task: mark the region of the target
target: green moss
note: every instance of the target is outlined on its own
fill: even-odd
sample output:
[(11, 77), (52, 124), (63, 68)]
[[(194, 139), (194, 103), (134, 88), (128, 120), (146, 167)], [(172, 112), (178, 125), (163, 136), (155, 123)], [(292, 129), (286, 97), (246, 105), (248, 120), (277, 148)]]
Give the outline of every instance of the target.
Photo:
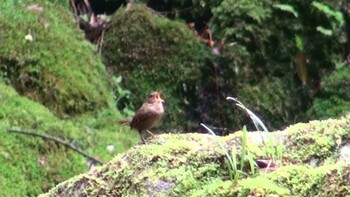
[(303, 166), (288, 166), (278, 169), (274, 172), (268, 175), (269, 178), (278, 184), (283, 186), (289, 189), (292, 196), (298, 196), (302, 197), (313, 196), (342, 196), (347, 194), (350, 190), (349, 186), (350, 181), (348, 177), (350, 170), (350, 166), (338, 163), (324, 166), (316, 168), (311, 168)]
[[(82, 158), (70, 152), (65, 152), (63, 148), (59, 148), (55, 144), (32, 137), (9, 133), (5, 130), (8, 128), (21, 126), (28, 129), (43, 129), (43, 127), (53, 126), (52, 123), (58, 120), (44, 107), (40, 105), (13, 93), (15, 90), (9, 91), (13, 94), (7, 94), (9, 89), (0, 83), (1, 90), (7, 89), (8, 91), (0, 93), (2, 95), (0, 111), (0, 132), (2, 137), (0, 140), (0, 148), (1, 156), (0, 158), (1, 168), (5, 170), (1, 172), (1, 188), (0, 195), (5, 196), (33, 196), (50, 188), (61, 181), (75, 174), (80, 173), (87, 169)], [(68, 132), (75, 132), (70, 124), (61, 124), (61, 128)], [(45, 165), (40, 165), (38, 161), (41, 156), (47, 161)], [(62, 135), (56, 127), (57, 134)], [(77, 161), (74, 165), (69, 161)], [(19, 187), (12, 187), (15, 183)], [(64, 171), (67, 173), (59, 173), (59, 171)]]
[(286, 188), (280, 187), (277, 185), (272, 181), (266, 178), (260, 177), (256, 177), (258, 178), (246, 179), (238, 182), (241, 186), (240, 190), (238, 194), (242, 196), (272, 196), (290, 196), (289, 192)]
[[(188, 143), (187, 135), (177, 136), (174, 142), (170, 140), (171, 135), (163, 135), (157, 144), (151, 144), (147, 146), (142, 146), (131, 149), (127, 155), (121, 155), (117, 157), (108, 165), (97, 170), (103, 172), (100, 177), (92, 177), (102, 179), (105, 183), (105, 180), (111, 180), (113, 185), (108, 184), (101, 188), (99, 186), (100, 195), (121, 195), (126, 194), (129, 196), (150, 195), (159, 196), (181, 196), (189, 194), (197, 187), (202, 187), (208, 183), (212, 182), (213, 178), (219, 176), (223, 176), (228, 177), (227, 172), (216, 170), (221, 167), (221, 161), (218, 163), (206, 163), (205, 161), (209, 159), (215, 158), (215, 153), (207, 149), (203, 149), (198, 145), (202, 142)], [(92, 179), (86, 180), (85, 184), (91, 185), (92, 190), (88, 194), (96, 193), (96, 183)], [(49, 193), (55, 194), (67, 185), (62, 184)], [(202, 157), (194, 157), (200, 152), (210, 152)], [(71, 190), (67, 190), (68, 193), (73, 193), (76, 191)], [(192, 157), (194, 160), (188, 160), (187, 157)], [(211, 137), (202, 141), (212, 140)], [(197, 135), (193, 134), (192, 139)]]
[[(277, 170), (277, 171), (270, 175), (276, 181), (285, 186), (290, 190), (292, 195), (296, 195), (301, 194), (304, 196), (312, 196), (317, 195), (317, 193), (320, 188), (321, 178), (325, 175), (319, 172), (322, 172), (320, 171), (316, 171), (304, 166), (288, 166)], [(277, 176), (275, 177), (272, 176)]]
[[(46, 1), (27, 1), (14, 4), (0, 3), (0, 8), (4, 10), (0, 15), (0, 70), (1, 78), (16, 89), (14, 89), (0, 81), (0, 133), (2, 137), (0, 141), (0, 196), (34, 196), (46, 191), (60, 182), (80, 173), (84, 172), (88, 169), (87, 160), (75, 152), (55, 143), (30, 136), (26, 136), (7, 132), (7, 128), (19, 128), (43, 132), (70, 141), (87, 152), (103, 161), (107, 161), (118, 153), (123, 152), (136, 143), (138, 135), (127, 128), (118, 126), (117, 121), (121, 119), (120, 114), (111, 107), (112, 101), (111, 89), (108, 83), (108, 77), (98, 56), (94, 52), (93, 46), (84, 40), (83, 34), (74, 23), (72, 15), (61, 7)], [(31, 11), (25, 7), (31, 3), (37, 3), (45, 9), (42, 13)], [(85, 115), (71, 119), (61, 120), (55, 116), (77, 115), (82, 113)], [(115, 149), (112, 153), (105, 149), (109, 145), (113, 145)], [(25, 36), (31, 34), (34, 41), (25, 40)], [(27, 96), (30, 100), (23, 97), (21, 95)]]
[(213, 196), (234, 196), (233, 191), (230, 190), (231, 187), (232, 189), (233, 183), (230, 181), (224, 181), (220, 179), (217, 179), (202, 188), (197, 188), (199, 189), (193, 192), (192, 192), (191, 196), (196, 197), (204, 196), (208, 196), (212, 195)]
[[(14, 4), (1, 3), (0, 7), (3, 11), (0, 15), (0, 61), (0, 75), (9, 83), (21, 94), (41, 103), (60, 116), (80, 114), (89, 111), (95, 111), (111, 104), (112, 100), (111, 89), (108, 83), (108, 77), (104, 67), (99, 58), (94, 52), (94, 48), (91, 44), (84, 40), (84, 36), (74, 23), (72, 15), (66, 10), (47, 1), (32, 1), (44, 7), (44, 12), (39, 12), (27, 9), (26, 6), (30, 4), (29, 2)], [(32, 36), (32, 42), (24, 37), (29, 35)]]
[(212, 183), (207, 185), (203, 189), (199, 189), (193, 196), (298, 196), (302, 197), (313, 196), (341, 196), (346, 195), (350, 191), (348, 175), (350, 169), (348, 165), (337, 164), (335, 165), (330, 165), (317, 168), (311, 168), (303, 166), (288, 166), (282, 167), (269, 174), (262, 174), (258, 177), (239, 180), (237, 184), (230, 181), (223, 181), (219, 179)]
[(335, 150), (345, 141), (350, 138), (350, 128), (349, 115), (342, 118), (336, 120), (312, 121), (308, 124), (304, 124), (300, 123), (287, 128), (287, 129), (284, 131), (288, 133), (288, 138), (285, 145), (287, 148), (285, 155), (290, 158), (294, 159), (299, 162), (312, 162), (318, 164), (324, 162), (325, 158), (330, 158)]
[(111, 18), (111, 28), (105, 33), (105, 43), (103, 46), (102, 53), (106, 64), (111, 71), (118, 75), (122, 75), (123, 79), (123, 86), (127, 89), (131, 91), (134, 96), (131, 101), (136, 107), (140, 106), (149, 92), (156, 90), (161, 90), (166, 102), (167, 112), (163, 122), (164, 127), (176, 129), (183, 128), (192, 123), (188, 120), (194, 117), (186, 113), (188, 108), (194, 108), (198, 95), (198, 87), (201, 76), (200, 68), (206, 65), (206, 60), (211, 54), (209, 49), (196, 38), (195, 33), (190, 30), (186, 24), (175, 21), (171, 21), (164, 17), (157, 15), (144, 5), (136, 4), (131, 4), (125, 8), (120, 8)]
[(68, 1), (54, 0), (47, 0), (49, 1), (56, 5), (59, 5), (68, 10), (72, 9), (71, 8), (70, 6), (70, 2)]
[[(349, 190), (350, 181), (349, 177), (350, 169), (348, 164), (336, 163), (336, 158), (341, 144), (348, 143), (350, 138), (349, 116), (345, 116), (339, 119), (323, 121), (314, 121), (307, 124), (299, 124), (292, 126), (281, 132), (271, 133), (276, 138), (276, 143), (284, 144), (286, 149), (283, 155), (282, 166), (277, 165), (275, 171), (266, 173), (265, 169), (253, 174), (240, 177), (238, 181), (231, 180), (225, 160), (225, 156), (213, 136), (200, 134), (188, 134), (176, 135), (166, 134), (160, 135), (150, 141), (150, 144), (136, 147), (123, 154), (116, 157), (109, 163), (82, 177), (77, 177), (61, 184), (42, 196), (70, 195), (84, 193), (89, 196), (105, 195), (110, 196), (237, 196), (245, 197), (250, 196), (333, 196), (345, 195)], [(239, 154), (241, 134), (234, 134), (223, 138), (222, 142), (230, 149), (236, 147)], [(310, 158), (319, 158), (319, 162), (313, 167), (309, 165)], [(316, 136), (314, 143), (306, 143), (311, 136)], [(249, 147), (254, 136), (249, 133), (248, 137)], [(335, 141), (334, 145), (324, 141)], [(255, 159), (266, 158), (266, 154)], [(316, 138), (324, 135), (326, 138)], [(322, 151), (322, 146), (328, 147)], [(255, 133), (255, 137), (261, 137)], [(240, 157), (237, 154), (238, 162)], [(85, 185), (80, 187), (81, 183)]]
[[(34, 130), (38, 132), (43, 132), (70, 141), (90, 154), (94, 156), (99, 156), (101, 160), (106, 161), (110, 159), (116, 154), (124, 151), (131, 146), (135, 144), (138, 137), (137, 132), (132, 132), (127, 128), (109, 124), (99, 120), (110, 119), (120, 119), (119, 113), (111, 110), (109, 113), (105, 112), (98, 113), (95, 118), (91, 116), (87, 117), (80, 117), (79, 120), (61, 120), (56, 117), (45, 107), (39, 104), (17, 94), (14, 89), (0, 81), (0, 132), (1, 136), (0, 143), (0, 196), (34, 196), (47, 190), (60, 182), (80, 173), (85, 172), (88, 168), (86, 159), (82, 156), (73, 151), (55, 143), (35, 137), (7, 132), (6, 128), (21, 128), (25, 130)], [(113, 145), (117, 148), (114, 152), (110, 152), (105, 149), (109, 145)], [(43, 160), (43, 165), (38, 161)]]

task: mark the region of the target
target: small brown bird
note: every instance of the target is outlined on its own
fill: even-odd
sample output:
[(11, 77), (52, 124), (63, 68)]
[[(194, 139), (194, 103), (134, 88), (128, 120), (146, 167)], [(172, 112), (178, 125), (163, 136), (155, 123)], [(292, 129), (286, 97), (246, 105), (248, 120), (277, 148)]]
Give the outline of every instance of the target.
[(135, 129), (139, 131), (143, 143), (145, 143), (145, 141), (143, 137), (141, 132), (146, 130), (147, 131), (156, 125), (164, 114), (164, 110), (163, 105), (164, 100), (161, 99), (160, 94), (159, 92), (153, 92), (148, 95), (148, 96), (146, 100), (139, 109), (138, 109), (130, 123), (130, 127)]

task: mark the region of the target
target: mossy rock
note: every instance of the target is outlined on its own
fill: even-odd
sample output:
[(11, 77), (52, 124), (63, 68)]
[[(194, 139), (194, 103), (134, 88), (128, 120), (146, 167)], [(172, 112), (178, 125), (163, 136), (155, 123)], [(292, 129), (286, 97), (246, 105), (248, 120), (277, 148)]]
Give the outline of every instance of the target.
[(298, 165), (287, 166), (279, 168), (275, 172), (262, 176), (240, 180), (236, 183), (229, 181), (218, 180), (197, 191), (191, 196), (218, 196), (222, 197), (229, 196), (256, 196), (283, 197), (296, 196), (300, 197), (321, 196), (333, 197), (349, 195), (350, 191), (349, 182), (350, 165), (338, 164), (335, 164), (314, 168)]
[[(39, 133), (45, 133), (69, 141), (93, 156), (98, 156), (101, 160), (105, 162), (112, 158), (116, 153), (120, 153), (125, 151), (136, 143), (139, 135), (135, 132), (131, 132), (126, 128), (121, 128), (117, 126), (117, 120), (121, 118), (119, 112), (112, 110), (105, 110), (98, 113), (94, 116), (79, 117), (73, 120), (60, 120), (44, 106), (20, 95), (11, 87), (6, 85), (0, 81), (0, 132), (1, 136), (0, 143), (0, 196), (36, 196), (40, 193), (44, 192), (58, 183), (68, 178), (88, 170), (87, 160), (81, 155), (59, 144), (31, 136), (7, 132), (7, 128), (14, 128), (26, 130), (33, 130)], [(112, 152), (105, 150), (108, 145), (113, 145), (116, 149)]]
[[(40, 196), (67, 196), (76, 195), (97, 196), (101, 195), (112, 196), (313, 196), (317, 195), (324, 196), (347, 196), (350, 192), (350, 164), (348, 159), (342, 160), (341, 147), (350, 145), (350, 114), (341, 118), (321, 121), (315, 121), (290, 126), (286, 130), (269, 133), (248, 132), (245, 144), (246, 148), (256, 161), (260, 159), (267, 159), (270, 151), (281, 145), (283, 150), (281, 163), (271, 172), (266, 172), (267, 168), (256, 172), (250, 171), (243, 166), (237, 165), (236, 167), (245, 171), (236, 181), (232, 180), (225, 154), (218, 141), (222, 144), (233, 157), (237, 154), (234, 160), (239, 164), (240, 162), (244, 132), (238, 132), (225, 137), (217, 138), (207, 134), (166, 134), (160, 135), (151, 140), (148, 145), (137, 146), (125, 153), (119, 155), (109, 163), (94, 171), (77, 176), (58, 185), (47, 193)], [(319, 162), (314, 162), (315, 158)]]
[[(51, 4), (51, 2), (38, 0), (39, 1), (21, 1), (13, 5), (7, 1), (0, 3), (0, 7), (2, 11), (0, 15), (0, 46), (0, 75), (22, 95), (39, 102), (46, 106), (56, 114), (61, 116), (70, 115), (75, 115), (87, 112), (95, 111), (112, 104), (113, 100), (112, 93), (108, 80), (108, 76), (103, 65), (92, 44), (85, 41), (83, 33), (74, 22), (73, 16), (67, 9), (60, 5)], [(44, 11), (39, 11), (31, 10), (26, 7), (32, 3), (38, 4), (43, 7)]]
[(176, 129), (185, 128), (191, 123), (189, 120), (193, 119), (193, 114), (190, 109), (195, 109), (198, 93), (198, 87), (201, 76), (200, 68), (206, 65), (206, 60), (210, 59), (211, 54), (210, 49), (198, 40), (194, 32), (188, 28), (186, 24), (176, 21), (172, 21), (159, 15), (142, 4), (128, 4), (127, 6), (119, 9), (111, 18), (111, 28), (105, 33), (104, 44), (102, 50), (104, 61), (110, 71), (117, 75), (121, 75), (123, 79), (122, 83), (125, 88), (131, 91), (134, 96), (131, 100), (136, 108), (140, 106), (149, 92), (156, 90), (161, 90), (165, 98), (167, 108), (163, 123), (164, 127)]

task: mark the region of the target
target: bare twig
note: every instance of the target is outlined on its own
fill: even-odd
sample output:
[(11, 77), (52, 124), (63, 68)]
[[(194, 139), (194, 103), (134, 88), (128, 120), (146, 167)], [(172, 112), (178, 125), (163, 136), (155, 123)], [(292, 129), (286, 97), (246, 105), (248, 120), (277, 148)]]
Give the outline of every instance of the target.
[(67, 147), (70, 148), (75, 151), (94, 162), (102, 165), (103, 163), (103, 162), (89, 155), (80, 149), (70, 143), (71, 142), (65, 141), (57, 137), (52, 136), (45, 134), (41, 134), (34, 131), (17, 129), (11, 128), (10, 128), (6, 130), (8, 131), (8, 132), (24, 134), (42, 138), (48, 140), (54, 141)]
[(101, 55), (103, 43), (104, 41), (104, 36), (105, 30), (102, 30), (101, 35), (98, 39), (97, 42), (98, 50), (100, 55)]

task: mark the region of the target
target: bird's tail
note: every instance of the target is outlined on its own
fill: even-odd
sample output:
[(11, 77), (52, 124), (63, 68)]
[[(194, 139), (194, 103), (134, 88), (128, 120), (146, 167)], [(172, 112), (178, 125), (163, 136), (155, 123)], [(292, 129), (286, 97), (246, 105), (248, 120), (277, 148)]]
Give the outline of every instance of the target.
[(131, 120), (130, 119), (126, 119), (124, 120), (120, 120), (118, 123), (122, 125), (128, 125), (129, 126), (131, 122)]

